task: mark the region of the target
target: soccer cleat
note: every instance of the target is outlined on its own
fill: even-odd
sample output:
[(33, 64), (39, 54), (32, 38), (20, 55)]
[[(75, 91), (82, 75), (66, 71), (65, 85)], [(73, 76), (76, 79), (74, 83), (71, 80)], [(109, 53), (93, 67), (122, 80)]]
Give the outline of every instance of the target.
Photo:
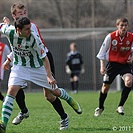
[(12, 122), (14, 125), (17, 125), (21, 123), (24, 118), (28, 118), (29, 116), (29, 112), (25, 113), (20, 112), (17, 116), (17, 117), (14, 118)]
[(63, 119), (61, 119), (60, 124), (60, 130), (63, 130), (68, 129), (68, 115), (67, 118)]
[(2, 121), (0, 121), (0, 133), (6, 133), (6, 127)]
[(74, 109), (77, 114), (82, 114), (82, 111), (80, 105), (79, 106), (78, 102), (76, 102), (73, 98), (69, 103), (70, 106)]
[(95, 110), (94, 116), (97, 116), (101, 115), (102, 111), (103, 113), (104, 108), (100, 109), (98, 106)]
[(122, 115), (124, 115), (124, 110), (123, 106), (119, 106), (116, 110), (116, 112)]

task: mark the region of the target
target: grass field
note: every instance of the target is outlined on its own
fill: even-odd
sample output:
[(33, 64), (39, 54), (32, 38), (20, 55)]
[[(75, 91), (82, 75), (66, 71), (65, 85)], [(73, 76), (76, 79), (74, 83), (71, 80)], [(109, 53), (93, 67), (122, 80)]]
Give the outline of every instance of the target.
[(105, 103), (105, 109), (102, 115), (98, 117), (94, 117), (94, 111), (95, 109), (98, 105), (99, 92), (91, 92), (88, 91), (84, 92), (80, 92), (77, 94), (73, 94), (69, 93), (81, 104), (83, 110), (83, 114), (79, 115), (75, 113), (71, 107), (64, 101), (62, 100), (63, 105), (65, 109), (69, 116), (69, 129), (65, 131), (59, 131), (59, 127), (60, 123), (59, 122), (60, 118), (54, 110), (49, 102), (44, 99), (43, 94), (44, 93), (26, 93), (26, 102), (30, 112), (30, 118), (26, 119), (20, 124), (16, 126), (11, 123), (14, 117), (18, 114), (19, 110), (17, 105), (15, 101), (13, 112), (8, 124), (7, 129), (7, 133), (98, 133), (96, 132), (103, 133), (122, 133), (120, 132), (126, 133), (130, 132), (129, 133), (133, 132), (133, 117), (132, 113), (133, 109), (133, 102), (132, 93), (130, 93), (129, 98), (126, 103), (124, 107), (125, 111), (125, 115), (123, 116), (120, 115), (116, 113), (116, 109), (120, 98), (120, 92), (109, 92), (108, 96)]

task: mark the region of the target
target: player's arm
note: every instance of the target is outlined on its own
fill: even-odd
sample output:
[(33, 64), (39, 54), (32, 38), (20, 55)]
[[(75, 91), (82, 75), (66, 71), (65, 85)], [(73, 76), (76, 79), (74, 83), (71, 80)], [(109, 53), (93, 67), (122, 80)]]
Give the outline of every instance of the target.
[(111, 42), (111, 37), (109, 33), (105, 38), (103, 43), (100, 49), (98, 55), (97, 53), (97, 58), (100, 59), (100, 72), (103, 76), (104, 75), (106, 71), (105, 68), (105, 62), (108, 61), (109, 56), (108, 58), (109, 55), (108, 54)]
[(15, 29), (15, 27), (11, 25), (3, 23), (0, 23), (0, 33), (2, 33), (6, 35), (8, 37), (10, 33), (10, 31)]
[(5, 62), (2, 64), (2, 68), (5, 70), (9, 70), (11, 61), (7, 58)]
[(67, 57), (65, 61), (66, 62), (65, 69), (67, 74), (71, 74), (71, 71), (69, 66), (70, 60), (69, 54), (67, 54)]
[(85, 73), (85, 69), (83, 59), (82, 55), (79, 53), (80, 57), (79, 55), (80, 59), (81, 69), (81, 74), (84, 74)]
[(4, 49), (4, 53), (3, 53), (6, 57), (9, 53), (10, 55), (10, 50), (8, 45), (6, 44)]
[(132, 44), (131, 53), (127, 61), (128, 64), (132, 64), (133, 62), (133, 42)]
[(108, 54), (111, 42), (111, 37), (109, 33), (105, 38), (103, 43), (102, 44), (100, 49), (96, 57), (101, 60), (107, 60), (108, 62)]
[(66, 65), (65, 68), (67, 74), (71, 74), (71, 71), (68, 65)]
[(2, 65), (3, 69), (5, 70), (9, 70), (10, 66), (12, 66), (13, 56), (12, 52), (10, 52), (8, 56), (7, 54), (7, 59), (6, 60)]
[(81, 74), (84, 74), (85, 72), (85, 68), (83, 64), (82, 63), (81, 70)]
[(50, 64), (48, 59), (46, 55), (44, 59), (43, 57), (44, 66), (46, 70), (47, 74), (47, 78), (50, 85), (52, 85), (52, 88), (55, 88), (56, 82), (57, 81), (53, 78), (52, 73), (50, 68)]
[(3, 22), (6, 24), (10, 24), (10, 19), (9, 18), (5, 16), (3, 19)]
[(11, 52), (7, 55), (7, 59), (11, 62), (13, 61), (13, 53)]
[(104, 75), (106, 73), (105, 64), (105, 60), (102, 60), (101, 58), (100, 63), (100, 71), (101, 75)]
[(47, 76), (47, 77), (49, 84), (51, 84), (53, 88), (55, 88), (56, 80), (53, 78), (51, 70), (49, 61), (46, 54), (46, 51), (43, 44), (40, 39), (40, 37), (39, 37), (35, 34), (33, 33), (35, 32), (30, 33), (34, 36), (36, 42), (34, 46), (33, 47), (34, 50), (36, 50), (39, 56), (43, 61), (44, 66), (46, 70)]

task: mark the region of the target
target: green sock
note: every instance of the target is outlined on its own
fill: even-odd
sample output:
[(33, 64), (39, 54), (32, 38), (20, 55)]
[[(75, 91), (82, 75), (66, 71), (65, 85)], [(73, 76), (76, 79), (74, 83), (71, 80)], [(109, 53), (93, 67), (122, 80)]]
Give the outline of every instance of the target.
[(9, 95), (6, 95), (6, 96), (3, 103), (2, 108), (2, 123), (3, 121), (6, 127), (7, 125), (7, 124), (13, 109), (13, 103), (15, 98)]
[(60, 98), (66, 100), (69, 104), (72, 100), (72, 98), (63, 88), (59, 88), (61, 92)]

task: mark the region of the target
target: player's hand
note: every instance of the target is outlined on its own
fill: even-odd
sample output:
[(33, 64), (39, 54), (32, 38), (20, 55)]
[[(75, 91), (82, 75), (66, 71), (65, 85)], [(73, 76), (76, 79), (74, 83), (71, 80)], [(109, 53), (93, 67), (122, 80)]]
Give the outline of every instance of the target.
[(85, 69), (83, 67), (81, 70), (81, 74), (84, 74), (85, 73)]
[(100, 71), (101, 75), (104, 75), (106, 71), (105, 72), (105, 67), (103, 66), (101, 66)]
[(10, 61), (8, 59), (2, 64), (2, 68), (5, 70), (9, 70), (10, 66)]
[(71, 74), (71, 71), (69, 67), (67, 65), (66, 68), (66, 72), (67, 74)]
[(129, 57), (127, 61), (128, 64), (132, 64), (133, 60), (133, 57)]
[(47, 77), (48, 83), (53, 87), (51, 88), (55, 89), (57, 83), (55, 79), (54, 80), (53, 76), (49, 77)]
[(9, 18), (5, 17), (4, 16), (3, 21), (5, 24), (10, 24), (10, 22)]

